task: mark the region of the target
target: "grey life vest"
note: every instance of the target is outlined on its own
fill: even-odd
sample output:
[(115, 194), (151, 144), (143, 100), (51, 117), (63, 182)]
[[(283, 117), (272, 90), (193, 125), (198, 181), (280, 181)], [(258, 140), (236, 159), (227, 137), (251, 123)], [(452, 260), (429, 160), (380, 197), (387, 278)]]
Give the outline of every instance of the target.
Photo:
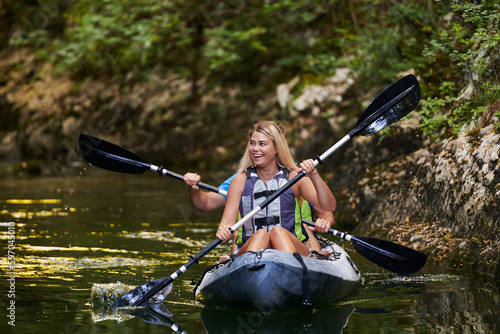
[[(294, 193), (290, 187), (281, 195), (251, 219), (242, 226), (241, 233), (243, 243), (247, 241), (258, 229), (265, 228), (268, 232), (275, 226), (280, 225), (296, 236), (297, 236), (295, 227), (296, 223), (296, 210), (297, 202)], [(242, 218), (251, 211), (258, 205), (259, 206), (270, 196), (281, 187), (288, 182), (288, 169), (281, 167), (278, 173), (270, 180), (265, 182), (259, 178), (254, 167), (251, 167), (246, 170), (247, 177), (243, 191), (239, 208), (239, 210)]]

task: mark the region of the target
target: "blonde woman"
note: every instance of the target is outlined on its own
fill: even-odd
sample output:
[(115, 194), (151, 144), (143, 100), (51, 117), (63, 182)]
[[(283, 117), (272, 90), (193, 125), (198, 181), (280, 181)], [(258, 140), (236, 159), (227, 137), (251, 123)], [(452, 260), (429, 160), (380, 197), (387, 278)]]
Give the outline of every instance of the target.
[[(305, 256), (311, 253), (302, 241), (306, 238), (301, 232), (300, 224), (296, 224), (296, 214), (299, 203), (298, 199), (302, 198), (321, 209), (327, 211), (335, 211), (336, 201), (330, 189), (322, 179), (314, 166), (314, 161), (310, 159), (302, 162), (299, 170), (295, 164), (285, 138), (285, 131), (283, 126), (273, 121), (261, 121), (252, 127), (249, 134), (249, 139), (245, 153), (240, 162), (238, 173), (231, 183), (228, 192), (225, 209), (215, 237), (227, 242), (232, 237), (229, 228), (238, 220), (238, 212), (243, 217), (255, 207), (263, 202), (275, 191), (282, 187), (290, 179), (297, 175), (301, 170), (305, 171), (307, 177), (301, 179), (295, 184), (250, 220), (242, 226), (239, 235), (243, 244), (237, 254), (241, 255), (249, 251), (260, 249), (270, 248), (290, 252), (297, 252)], [(327, 226), (318, 226), (316, 230), (326, 229)]]

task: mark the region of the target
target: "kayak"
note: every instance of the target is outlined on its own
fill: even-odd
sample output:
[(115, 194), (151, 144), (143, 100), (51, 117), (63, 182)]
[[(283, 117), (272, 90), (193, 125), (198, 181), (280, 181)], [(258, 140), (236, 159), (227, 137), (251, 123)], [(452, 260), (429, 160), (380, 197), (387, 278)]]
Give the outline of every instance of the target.
[(272, 249), (259, 250), (255, 252), (249, 252), (207, 269), (195, 289), (195, 296), (203, 305), (252, 308), (265, 313), (269, 313), (293, 309), (303, 306), (309, 307), (313, 304), (331, 303), (346, 296), (354, 290), (361, 280), (360, 272), (343, 248), (334, 243), (325, 247), (332, 252), (327, 258), (321, 256), (307, 257)]

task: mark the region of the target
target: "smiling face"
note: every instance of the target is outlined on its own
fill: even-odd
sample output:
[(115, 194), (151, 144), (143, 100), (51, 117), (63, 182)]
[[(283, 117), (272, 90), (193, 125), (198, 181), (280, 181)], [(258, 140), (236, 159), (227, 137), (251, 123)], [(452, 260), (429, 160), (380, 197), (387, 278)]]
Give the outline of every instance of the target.
[(254, 165), (258, 167), (263, 167), (267, 166), (272, 163), (277, 164), (277, 150), (274, 143), (271, 139), (261, 132), (256, 131), (252, 133), (249, 144), (249, 152)]
[(285, 136), (285, 128), (274, 121), (260, 121), (252, 126), (250, 130), (246, 149), (238, 167), (238, 173), (244, 173), (247, 168), (254, 166), (269, 167), (274, 165), (274, 167), (283, 167), (291, 171), (297, 168), (294, 160), (290, 152)]

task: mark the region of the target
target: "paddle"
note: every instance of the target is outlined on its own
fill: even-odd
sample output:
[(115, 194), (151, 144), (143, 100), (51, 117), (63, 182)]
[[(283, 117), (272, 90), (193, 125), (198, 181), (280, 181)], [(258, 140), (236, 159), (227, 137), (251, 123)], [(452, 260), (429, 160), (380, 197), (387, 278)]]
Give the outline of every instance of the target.
[[(385, 269), (401, 275), (407, 275), (412, 274), (420, 270), (425, 264), (428, 257), (424, 254), (404, 246), (380, 239), (368, 237), (352, 236), (346, 233), (331, 228), (328, 233), (351, 242), (357, 252), (369, 260)], [(302, 222), (310, 226), (315, 226), (315, 223), (303, 219)]]
[[(84, 134), (80, 134), (79, 139), (79, 148), (82, 155), (91, 165), (104, 169), (117, 172), (135, 174), (141, 174), (149, 170), (155, 171), (162, 175), (167, 175), (183, 181), (183, 176), (172, 172), (164, 168), (153, 165), (131, 152), (119, 146), (92, 136)], [(225, 196), (227, 192), (204, 183), (200, 182), (196, 184), (201, 188), (218, 193)]]
[[(420, 88), (416, 79), (413, 75), (409, 75), (392, 84), (376, 97), (363, 113), (355, 127), (351, 132), (321, 155), (315, 159), (314, 164), (317, 166), (324, 161), (327, 157), (353, 137), (357, 135), (368, 136), (390, 125), (405, 116), (417, 106), (420, 100)], [(220, 239), (216, 239), (194, 256), (185, 264), (168, 277), (152, 281), (144, 284), (132, 290), (112, 305), (113, 307), (136, 306), (141, 306), (151, 298), (169, 286), (176, 279), (222, 242)], [(307, 174), (303, 170), (281, 188), (265, 200), (261, 205), (256, 207), (230, 228), (231, 233), (235, 231), (296, 183)]]

